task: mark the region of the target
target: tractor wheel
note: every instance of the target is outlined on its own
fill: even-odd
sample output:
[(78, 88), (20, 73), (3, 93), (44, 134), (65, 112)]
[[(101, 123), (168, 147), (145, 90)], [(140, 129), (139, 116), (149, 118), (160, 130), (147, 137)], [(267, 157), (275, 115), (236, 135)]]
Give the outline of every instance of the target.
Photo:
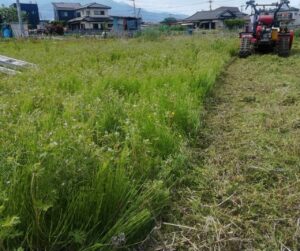
[(284, 34), (279, 34), (278, 39), (278, 44), (277, 48), (278, 52), (278, 55), (282, 57), (288, 57), (290, 54), (290, 34), (288, 33)]
[(251, 55), (251, 39), (246, 37), (245, 37), (241, 39), (241, 42), (239, 56), (241, 58), (245, 58)]

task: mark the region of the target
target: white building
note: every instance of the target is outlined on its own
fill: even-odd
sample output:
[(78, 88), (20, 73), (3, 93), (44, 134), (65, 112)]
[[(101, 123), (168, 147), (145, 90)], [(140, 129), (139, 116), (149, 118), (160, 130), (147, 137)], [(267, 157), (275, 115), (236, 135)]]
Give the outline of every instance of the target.
[[(291, 23), (292, 26), (299, 27), (300, 25), (300, 10), (296, 8), (292, 7), (293, 8), (289, 8), (291, 9), (287, 11), (284, 11), (290, 13), (291, 17), (293, 21)], [(279, 15), (282, 13), (284, 12), (280, 12)]]
[(77, 9), (76, 10), (76, 18), (74, 18), (68, 21), (68, 23), (69, 27), (73, 30), (104, 30), (111, 29), (112, 25), (112, 20), (113, 20), (109, 15), (109, 11), (111, 7), (96, 3), (92, 3), (90, 4), (84, 5)]
[[(295, 27), (300, 27), (300, 10), (296, 8), (292, 7), (291, 8), (285, 7), (287, 8), (284, 8), (278, 12), (277, 16), (279, 20), (292, 20), (289, 24), (290, 26)], [(274, 10), (273, 10), (270, 12), (274, 12)]]

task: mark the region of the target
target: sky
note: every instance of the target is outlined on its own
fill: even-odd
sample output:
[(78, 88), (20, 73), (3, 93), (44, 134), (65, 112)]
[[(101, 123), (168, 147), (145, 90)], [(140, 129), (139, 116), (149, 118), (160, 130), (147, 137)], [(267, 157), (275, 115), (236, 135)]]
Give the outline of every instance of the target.
[[(154, 11), (165, 11), (173, 13), (180, 13), (189, 15), (201, 10), (209, 10), (209, 0), (136, 0), (136, 7)], [(245, 5), (246, 0), (212, 0), (212, 9), (222, 6), (236, 6), (240, 8), (245, 8), (244, 6), (242, 7), (240, 6)], [(299, 8), (300, 6), (300, 0), (291, 0), (291, 6)], [(257, 3), (273, 3), (280, 0), (256, 0)], [(132, 4), (132, 0), (118, 0), (116, 1)]]

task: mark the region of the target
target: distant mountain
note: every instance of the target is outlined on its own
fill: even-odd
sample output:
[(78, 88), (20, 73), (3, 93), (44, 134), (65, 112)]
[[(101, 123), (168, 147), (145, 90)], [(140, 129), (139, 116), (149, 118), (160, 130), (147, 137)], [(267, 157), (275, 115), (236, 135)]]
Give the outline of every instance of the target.
[[(133, 7), (129, 4), (118, 2), (111, 0), (84, 0), (80, 1), (72, 0), (35, 0), (38, 4), (41, 19), (48, 19), (52, 20), (54, 18), (53, 9), (51, 2), (79, 2), (82, 4), (86, 4), (94, 1), (112, 7), (110, 11), (111, 15), (115, 15), (132, 16), (133, 14)], [(166, 18), (171, 16), (180, 19), (187, 17), (186, 15), (180, 14), (175, 14), (164, 12), (154, 12), (148, 11), (144, 9), (141, 9), (140, 14), (144, 21), (149, 22), (159, 22)], [(1, 4), (9, 5), (15, 2), (11, 0), (1, 0)], [(23, 2), (31, 2), (33, 1), (27, 0), (20, 1)]]

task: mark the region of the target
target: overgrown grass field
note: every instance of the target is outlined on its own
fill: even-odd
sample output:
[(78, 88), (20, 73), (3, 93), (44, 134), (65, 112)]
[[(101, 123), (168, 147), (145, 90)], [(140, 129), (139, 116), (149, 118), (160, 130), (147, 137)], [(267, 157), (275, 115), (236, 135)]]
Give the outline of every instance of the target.
[(0, 76), (0, 250), (12, 250), (19, 247), (34, 250), (111, 250), (122, 247), (132, 247), (143, 240), (151, 230), (162, 211), (169, 203), (171, 189), (179, 182), (190, 165), (189, 153), (187, 146), (197, 133), (201, 125), (200, 114), (205, 96), (213, 85), (223, 68), (235, 52), (236, 44), (233, 40), (193, 37), (177, 37), (148, 41), (142, 39), (101, 41), (90, 39), (5, 41), (0, 42), (0, 53), (37, 64), (37, 68), (25, 70), (16, 76)]

